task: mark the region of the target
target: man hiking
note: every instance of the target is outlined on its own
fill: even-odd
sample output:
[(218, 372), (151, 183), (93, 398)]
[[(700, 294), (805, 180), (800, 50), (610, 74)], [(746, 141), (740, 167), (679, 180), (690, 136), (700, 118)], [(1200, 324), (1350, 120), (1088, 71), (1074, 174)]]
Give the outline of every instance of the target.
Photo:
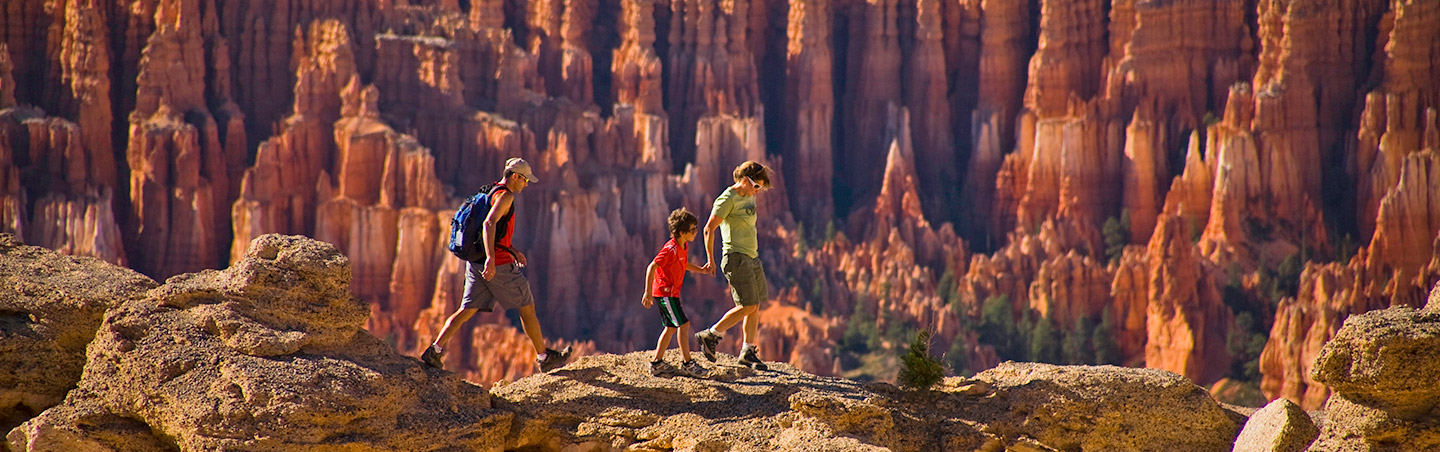
[(726, 188), (713, 204), (711, 215), (703, 229), (707, 260), (703, 270), (713, 272), (714, 230), (719, 226), (724, 236), (721, 269), (726, 277), (736, 306), (727, 311), (713, 326), (694, 334), (704, 356), (713, 363), (716, 359), (716, 348), (724, 332), (743, 321), (743, 344), (739, 359), (742, 364), (762, 371), (768, 368), (758, 357), (759, 304), (769, 296), (763, 269), (758, 253), (757, 217), (755, 196), (770, 186), (767, 167), (753, 161), (746, 161), (733, 170), (734, 184)]
[(536, 364), (541, 372), (548, 372), (565, 364), (572, 350), (568, 346), (559, 351), (545, 347), (540, 325), (536, 315), (534, 300), (528, 280), (519, 270), (528, 264), (525, 255), (511, 247), (513, 235), (513, 210), (515, 196), (524, 191), (529, 184), (538, 182), (528, 162), (520, 158), (509, 158), (506, 163), (503, 179), (488, 189), (489, 204), (482, 228), (484, 262), (467, 261), (467, 273), (462, 305), (446, 322), (437, 338), (422, 354), (421, 360), (434, 368), (443, 368), (444, 347), (460, 326), (472, 317), (477, 310), (491, 312), (498, 303), (503, 309), (517, 309), (520, 316), (523, 331), (531, 339), (536, 355)]

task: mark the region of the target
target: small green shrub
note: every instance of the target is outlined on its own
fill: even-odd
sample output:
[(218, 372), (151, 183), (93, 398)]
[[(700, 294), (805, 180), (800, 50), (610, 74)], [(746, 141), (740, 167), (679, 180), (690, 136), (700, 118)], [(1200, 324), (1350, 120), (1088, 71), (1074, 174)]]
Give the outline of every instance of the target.
[(901, 358), (903, 364), (897, 379), (906, 386), (917, 389), (927, 389), (944, 379), (944, 369), (940, 362), (929, 355), (929, 343), (931, 336), (929, 332), (921, 330), (917, 335), (906, 353)]

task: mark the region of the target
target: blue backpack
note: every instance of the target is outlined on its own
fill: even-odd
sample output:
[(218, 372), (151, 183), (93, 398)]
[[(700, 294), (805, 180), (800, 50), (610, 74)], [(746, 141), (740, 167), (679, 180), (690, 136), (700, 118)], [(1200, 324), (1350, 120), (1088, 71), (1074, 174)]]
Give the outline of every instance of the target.
[[(457, 210), (452, 220), (448, 248), (451, 253), (462, 260), (479, 263), (484, 262), (488, 255), (483, 242), (483, 225), (489, 213), (494, 195), (502, 190), (509, 191), (506, 187), (494, 184), (487, 184), (480, 189), (478, 193), (466, 200)], [(509, 220), (514, 214), (513, 205), (510, 211), (500, 218), (494, 241), (499, 248), (499, 242), (508, 232)]]

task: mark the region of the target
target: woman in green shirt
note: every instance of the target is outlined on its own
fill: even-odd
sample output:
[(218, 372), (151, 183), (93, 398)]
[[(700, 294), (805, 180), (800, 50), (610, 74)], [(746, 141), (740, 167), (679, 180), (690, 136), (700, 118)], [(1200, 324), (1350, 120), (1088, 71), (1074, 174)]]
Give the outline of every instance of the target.
[(759, 319), (758, 305), (768, 297), (763, 267), (759, 259), (756, 223), (757, 218), (755, 196), (770, 187), (767, 167), (753, 161), (745, 161), (732, 172), (735, 183), (724, 190), (714, 202), (710, 218), (703, 229), (707, 260), (704, 269), (711, 272), (714, 268), (714, 231), (718, 226), (723, 234), (723, 254), (721, 269), (729, 283), (736, 306), (730, 310), (713, 326), (694, 335), (705, 357), (713, 363), (716, 359), (715, 350), (725, 331), (743, 321), (743, 344), (739, 362), (759, 370), (766, 370), (767, 366), (759, 359), (757, 346)]

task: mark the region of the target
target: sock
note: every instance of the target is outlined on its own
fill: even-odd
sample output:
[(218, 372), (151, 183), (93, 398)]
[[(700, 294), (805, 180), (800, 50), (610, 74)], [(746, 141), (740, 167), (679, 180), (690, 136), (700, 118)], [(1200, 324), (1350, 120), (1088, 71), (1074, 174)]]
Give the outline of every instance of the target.
[(723, 338), (723, 333), (722, 333), (718, 331), (713, 326), (708, 329), (708, 330), (711, 334), (715, 335), (718, 338)]
[(542, 353), (535, 355), (537, 356), (537, 360), (544, 361), (547, 357), (548, 353)]
[(746, 348), (756, 348), (756, 345), (751, 343), (743, 343), (742, 348), (742, 350)]
[(442, 347), (437, 343), (432, 343), (432, 346), (438, 354), (443, 354), (444, 352), (444, 348)]
[(651, 361), (652, 366), (653, 365), (657, 365), (663, 362), (663, 358), (662, 360), (659, 360)]

